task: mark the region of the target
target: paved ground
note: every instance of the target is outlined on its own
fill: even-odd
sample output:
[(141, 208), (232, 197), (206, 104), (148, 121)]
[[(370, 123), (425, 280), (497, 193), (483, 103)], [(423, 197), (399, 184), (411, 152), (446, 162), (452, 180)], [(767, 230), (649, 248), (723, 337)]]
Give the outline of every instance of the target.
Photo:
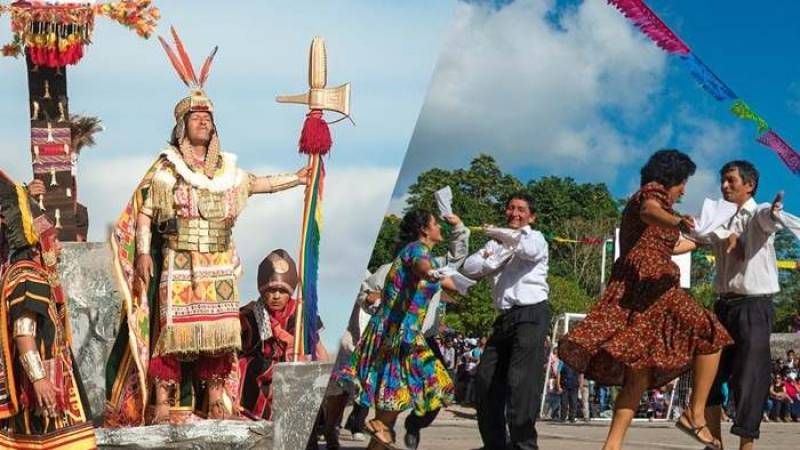
[[(423, 431), (420, 450), (470, 450), (480, 448), (481, 443), (473, 410), (457, 407), (442, 412), (432, 427)], [(539, 435), (539, 445), (542, 450), (600, 450), (607, 432), (608, 421), (594, 421), (589, 423), (570, 424), (555, 422), (541, 422), (536, 425)], [(692, 440), (674, 428), (671, 422), (636, 422), (629, 431), (625, 448), (636, 449), (672, 449), (701, 450), (700, 446), (693, 444)], [(800, 450), (800, 423), (771, 423), (762, 424), (762, 436), (757, 445), (757, 450)], [(343, 431), (340, 441), (343, 450), (365, 449), (366, 442), (354, 442), (347, 431)], [(738, 449), (738, 438), (734, 441), (727, 432), (729, 425), (723, 425), (726, 448)], [(398, 428), (398, 440), (402, 442), (402, 424)]]

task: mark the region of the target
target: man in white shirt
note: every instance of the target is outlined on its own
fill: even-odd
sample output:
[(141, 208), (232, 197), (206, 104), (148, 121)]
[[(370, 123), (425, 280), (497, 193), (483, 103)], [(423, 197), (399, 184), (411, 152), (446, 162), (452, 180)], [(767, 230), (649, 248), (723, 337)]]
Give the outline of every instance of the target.
[[(728, 222), (699, 243), (710, 246), (716, 259), (715, 287), (719, 297), (713, 309), (734, 340), (734, 344), (723, 350), (716, 382), (710, 393), (706, 413), (708, 426), (714, 436), (722, 441), (721, 426), (722, 383), (728, 380), (735, 402), (735, 415), (731, 433), (740, 436), (740, 450), (753, 449), (753, 440), (758, 439), (761, 419), (770, 384), (770, 337), (773, 321), (772, 297), (780, 291), (774, 242), (774, 233), (781, 228), (782, 194), (778, 194), (771, 207), (759, 207), (753, 198), (757, 190), (759, 177), (757, 169), (748, 161), (733, 161), (724, 165), (720, 171), (722, 194), (726, 200), (738, 205), (738, 211)], [(689, 241), (680, 241), (678, 252), (691, 250), (696, 246)]]
[[(478, 419), (482, 441), (486, 450), (503, 450), (507, 448), (523, 450), (538, 449), (535, 421), (538, 415), (544, 379), (545, 351), (544, 343), (550, 321), (550, 314), (547, 301), (549, 289), (546, 278), (548, 271), (548, 244), (541, 233), (530, 228), (535, 220), (533, 199), (527, 193), (513, 194), (506, 202), (505, 216), (511, 233), (489, 228), (485, 231), (495, 239), (487, 243), (481, 250), (467, 258), (462, 271), (471, 278), (489, 277), (492, 284), (492, 296), (494, 305), (500, 312), (477, 369)], [(505, 443), (510, 433), (510, 447)]]

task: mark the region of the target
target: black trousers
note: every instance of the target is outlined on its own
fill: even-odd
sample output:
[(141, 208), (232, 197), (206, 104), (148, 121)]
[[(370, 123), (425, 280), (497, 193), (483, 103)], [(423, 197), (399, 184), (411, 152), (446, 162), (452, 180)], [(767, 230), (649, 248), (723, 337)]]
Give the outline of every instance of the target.
[(576, 418), (576, 413), (578, 405), (578, 387), (572, 388), (564, 388), (562, 393), (561, 402), (561, 420), (572, 420)]
[(723, 400), (721, 386), (723, 382), (728, 381), (731, 394), (735, 400), (734, 424), (730, 432), (741, 437), (759, 439), (761, 421), (771, 382), (770, 337), (773, 321), (773, 309), (772, 298), (768, 296), (742, 297), (728, 299), (720, 299), (716, 302), (714, 310), (720, 321), (734, 340), (734, 344), (723, 350), (717, 376), (709, 396), (708, 405), (713, 406), (721, 405)]
[(364, 433), (366, 420), (370, 409), (357, 403), (353, 403), (353, 408), (345, 424), (345, 428), (352, 433)]
[(510, 435), (510, 448), (517, 450), (529, 450), (538, 449), (535, 422), (539, 412), (544, 380), (545, 352), (544, 343), (550, 322), (550, 313), (547, 302), (512, 308), (503, 312), (493, 324), (493, 332), (481, 357), (476, 376), (479, 430), (486, 450), (506, 450), (506, 436)]
[(781, 420), (790, 418), (791, 403), (787, 400), (777, 400), (773, 399), (772, 406), (769, 415), (770, 420)]

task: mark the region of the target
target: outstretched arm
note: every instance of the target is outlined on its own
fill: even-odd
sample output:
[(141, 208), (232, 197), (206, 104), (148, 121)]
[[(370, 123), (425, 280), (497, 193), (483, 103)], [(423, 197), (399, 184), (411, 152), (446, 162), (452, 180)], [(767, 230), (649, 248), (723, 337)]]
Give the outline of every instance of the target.
[(310, 168), (304, 167), (293, 174), (286, 174), (266, 176), (260, 176), (250, 175), (250, 190), (251, 194), (268, 193), (272, 193), (281, 191), (301, 185), (307, 184)]
[(453, 280), (449, 277), (446, 277), (440, 280), (441, 286), (444, 290), (450, 291), (453, 292), (457, 292), (457, 288)]
[(760, 229), (764, 234), (769, 235), (774, 233), (782, 227), (781, 220), (783, 209), (783, 200), (784, 194), (781, 190), (776, 196), (773, 201), (770, 208), (762, 208), (757, 211), (754, 218)]
[(495, 251), (499, 246), (492, 241), (488, 241), (481, 250), (469, 256), (466, 260), (461, 270), (463, 274), (473, 279), (478, 279), (488, 275), (497, 270), (499, 261), (494, 261), (492, 257)]
[(694, 219), (689, 216), (675, 216), (663, 209), (657, 200), (651, 198), (644, 201), (641, 206), (640, 213), (641, 220), (647, 224), (665, 227), (671, 227), (678, 228), (683, 232), (687, 232), (694, 228)]
[(519, 244), (515, 250), (515, 254), (522, 259), (534, 262), (538, 262), (548, 255), (548, 246), (547, 242), (542, 235), (536, 233), (522, 237)]
[(456, 269), (462, 266), (468, 255), (470, 231), (463, 223), (459, 217), (455, 215), (449, 215), (444, 218), (449, 224), (453, 226), (448, 247), (448, 252), (445, 259), (445, 264)]
[(690, 239), (680, 238), (676, 244), (673, 250), (673, 255), (679, 255), (694, 251), (698, 248), (698, 244)]

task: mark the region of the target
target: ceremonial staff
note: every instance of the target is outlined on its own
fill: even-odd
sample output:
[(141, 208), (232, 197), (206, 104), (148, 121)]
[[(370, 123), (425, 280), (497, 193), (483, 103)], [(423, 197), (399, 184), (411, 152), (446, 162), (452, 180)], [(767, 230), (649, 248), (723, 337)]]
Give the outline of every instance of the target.
[(300, 288), (295, 323), (294, 348), (294, 362), (308, 354), (315, 355), (316, 337), (315, 329), (318, 303), (317, 287), (320, 237), (321, 233), (321, 209), (324, 185), (325, 172), (323, 156), (329, 152), (332, 145), (332, 141), (328, 125), (323, 119), (323, 110), (334, 111), (350, 117), (350, 83), (333, 88), (327, 88), (327, 64), (324, 38), (316, 37), (312, 40), (309, 57), (309, 90), (303, 94), (288, 96), (279, 96), (275, 99), (280, 103), (306, 104), (309, 108), (299, 141), (299, 152), (308, 155), (310, 171), (305, 191), (298, 269)]

